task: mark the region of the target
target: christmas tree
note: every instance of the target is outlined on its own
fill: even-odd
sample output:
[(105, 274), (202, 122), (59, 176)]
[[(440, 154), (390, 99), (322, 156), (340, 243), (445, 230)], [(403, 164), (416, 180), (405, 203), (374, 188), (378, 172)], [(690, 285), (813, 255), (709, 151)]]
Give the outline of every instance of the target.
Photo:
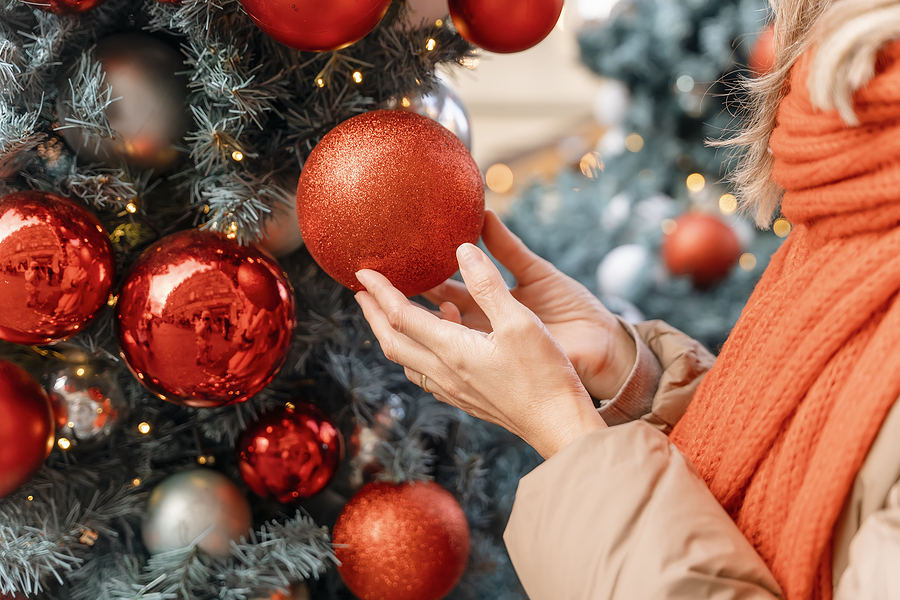
[[(639, 0), (614, 4), (611, 15), (598, 21), (591, 2), (569, 4), (566, 10), (581, 11), (578, 38), (583, 64), (606, 79), (595, 101), (595, 118), (607, 128), (596, 149), (551, 183), (532, 186), (512, 207), (506, 219), (511, 228), (534, 250), (599, 295), (609, 308), (632, 320), (663, 319), (715, 350), (723, 343), (771, 256), (791, 227), (783, 218), (776, 221), (772, 231), (759, 231), (738, 209), (726, 183), (730, 160), (726, 152), (708, 143), (728, 136), (739, 123), (742, 98), (741, 78), (754, 77), (754, 70), (764, 69), (771, 41), (763, 37), (768, 18), (765, 3), (754, 0), (655, 2)], [(688, 243), (665, 248), (666, 239), (682, 234)], [(676, 232), (680, 216), (703, 217)], [(716, 224), (727, 223), (732, 233)]]
[[(501, 540), (519, 478), (539, 463), (536, 453), (510, 433), (436, 402), (383, 356), (348, 289), (335, 282), (300, 245), (294, 208), (298, 178), (321, 138), (358, 115), (389, 107), (423, 106), (426, 94), (441, 93), (434, 72), (437, 65), (469, 65), (473, 49), (450, 23), (443, 3), (379, 0), (350, 5), (302, 0), (280, 4), (274, 16), (253, 0), (47, 0), (40, 5), (4, 0), (0, 14), (0, 404), (0, 596), (83, 600), (162, 599), (353, 598), (338, 570), (329, 532), (343, 510), (359, 535), (379, 533), (378, 544), (352, 571), (370, 573), (397, 598), (460, 598), (523, 598)], [(562, 183), (563, 189), (597, 187), (605, 231), (631, 231), (627, 241), (657, 234), (635, 228), (630, 207), (653, 192), (673, 192), (678, 157), (668, 153), (651, 184), (627, 153), (606, 161), (605, 176)], [(570, 248), (571, 232), (543, 245), (537, 241), (548, 227), (571, 226), (547, 211), (547, 194), (537, 189), (517, 207), (511, 222), (531, 245), (585, 281), (616, 238), (577, 228), (594, 238)], [(670, 49), (726, 57), (694, 78), (712, 80), (731, 66), (732, 44), (750, 8), (724, 3), (720, 6), (681, 8), (683, 21), (721, 42), (696, 50), (696, 32), (672, 39)], [(625, 127), (651, 141), (651, 125), (674, 140), (679, 132), (671, 119), (656, 122), (649, 100), (659, 89), (626, 79), (647, 65), (623, 63), (613, 75), (629, 82), (634, 99)], [(509, 24), (509, 31), (532, 39), (459, 29), (486, 47), (506, 51), (537, 43), (548, 23)], [(446, 547), (426, 548), (406, 537), (426, 528), (426, 519), (437, 523), (434, 535), (456, 534)], [(613, 208), (626, 180), (639, 186), (618, 221)], [(453, 0), (457, 25), (465, 24), (480, 3)], [(398, 559), (416, 569), (439, 564), (437, 571), (396, 575)], [(543, 20), (553, 25), (562, 3), (551, 0)], [(628, 46), (626, 20), (613, 47)], [(325, 19), (327, 26), (304, 29), (305, 18)], [(367, 511), (361, 493), (372, 506), (386, 500), (389, 509)], [(692, 159), (710, 174), (718, 167), (698, 157)], [(656, 10), (638, 1), (629, 11)], [(445, 549), (454, 560), (431, 560)], [(672, 77), (674, 62), (657, 79)], [(694, 134), (683, 143), (699, 147)]]

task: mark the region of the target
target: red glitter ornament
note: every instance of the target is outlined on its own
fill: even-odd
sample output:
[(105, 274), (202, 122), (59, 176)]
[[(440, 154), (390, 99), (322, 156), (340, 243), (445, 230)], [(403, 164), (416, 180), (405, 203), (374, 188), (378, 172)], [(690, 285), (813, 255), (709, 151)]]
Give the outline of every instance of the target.
[(285, 45), (299, 50), (320, 52), (341, 49), (354, 43), (372, 31), (382, 19), (390, 6), (391, 0), (241, 0), (241, 4), (258, 27), (275, 40)]
[(113, 251), (106, 231), (90, 211), (57, 194), (36, 191), (13, 192), (0, 199), (0, 338), (18, 344), (43, 344), (69, 337), (83, 329), (107, 301), (115, 274)]
[(51, 13), (63, 15), (76, 15), (93, 9), (103, 4), (107, 0), (38, 0), (35, 2), (29, 2), (29, 6), (31, 6)]
[(333, 534), (334, 551), (339, 561), (338, 571), (350, 590), (360, 598), (375, 598), (389, 600), (439, 600), (452, 590), (464, 572), (470, 549), (470, 532), (464, 513), (453, 496), (434, 482), (418, 482), (411, 484), (372, 483), (362, 488), (345, 507), (334, 527)]
[(363, 289), (354, 275), (363, 268), (379, 271), (408, 297), (428, 290), (450, 277), (458, 268), (455, 252), (460, 244), (477, 242), (482, 228), (484, 215), (484, 190), (480, 171), (463, 143), (445, 128), (428, 118), (414, 113), (384, 110), (367, 113), (351, 118), (330, 131), (314, 149), (306, 163), (300, 178), (297, 204), (300, 227), (306, 245), (316, 262), (338, 282), (356, 291)]
[(333, 478), (342, 457), (343, 445), (340, 432), (325, 414), (314, 406), (303, 403), (292, 403), (285, 409), (266, 415), (245, 430), (238, 443), (239, 455), (238, 463), (242, 477), (249, 487), (259, 496), (287, 503), (312, 496), (322, 490)]
[(665, 236), (661, 249), (662, 256), (669, 271), (676, 275), (690, 275), (697, 287), (707, 287), (726, 276), (730, 270), (740, 257), (741, 247), (738, 237), (730, 226), (714, 216), (706, 214), (690, 213), (682, 215), (675, 220), (675, 228), (673, 232)]
[(769, 73), (774, 67), (776, 58), (774, 25), (770, 24), (762, 30), (750, 50), (748, 61), (748, 66), (756, 77)]
[(0, 360), (0, 440), (4, 440), (0, 447), (0, 498), (8, 495), (30, 479), (43, 463), (51, 451), (54, 441), (54, 424), (50, 401), (42, 387), (22, 368), (8, 361)]
[(162, 399), (191, 407), (214, 407), (246, 400), (264, 388), (272, 379), (286, 358), (295, 324), (293, 292), (279, 265), (271, 257), (252, 246), (242, 246), (220, 234), (197, 230), (188, 230), (165, 237), (145, 251), (125, 278), (117, 306), (117, 333), (121, 352), (131, 370), (145, 386)]
[(534, 46), (543, 40), (552, 30), (558, 21), (563, 7), (563, 0), (449, 0), (449, 10), (453, 23), (461, 36), (473, 44), (491, 52), (502, 53), (512, 53), (522, 51)]

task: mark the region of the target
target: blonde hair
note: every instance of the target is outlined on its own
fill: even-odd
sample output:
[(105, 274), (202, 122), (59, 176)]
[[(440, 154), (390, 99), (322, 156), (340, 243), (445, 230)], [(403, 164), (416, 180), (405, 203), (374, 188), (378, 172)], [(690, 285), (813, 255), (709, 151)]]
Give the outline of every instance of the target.
[(736, 137), (714, 144), (733, 148), (739, 156), (738, 164), (730, 176), (735, 193), (743, 208), (754, 216), (759, 227), (768, 227), (778, 207), (783, 191), (771, 178), (774, 160), (769, 148), (769, 137), (776, 124), (777, 109), (786, 92), (789, 73), (796, 60), (813, 45), (817, 46), (811, 67), (808, 85), (813, 104), (824, 110), (836, 109), (848, 125), (858, 124), (852, 103), (852, 94), (867, 83), (873, 76), (877, 51), (891, 40), (900, 38), (900, 3), (896, 0), (772, 0), (774, 12), (775, 64), (769, 74), (745, 81), (749, 96), (742, 131)]

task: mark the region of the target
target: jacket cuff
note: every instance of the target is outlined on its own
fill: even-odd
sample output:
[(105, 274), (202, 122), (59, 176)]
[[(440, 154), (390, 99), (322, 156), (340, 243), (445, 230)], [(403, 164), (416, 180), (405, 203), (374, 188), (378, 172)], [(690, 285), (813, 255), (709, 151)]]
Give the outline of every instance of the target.
[(625, 383), (615, 397), (610, 400), (599, 400), (598, 411), (608, 425), (617, 425), (638, 419), (651, 412), (653, 400), (659, 385), (663, 370), (659, 360), (642, 339), (633, 325), (619, 317), (619, 323), (629, 334), (636, 343), (636, 360), (631, 372)]

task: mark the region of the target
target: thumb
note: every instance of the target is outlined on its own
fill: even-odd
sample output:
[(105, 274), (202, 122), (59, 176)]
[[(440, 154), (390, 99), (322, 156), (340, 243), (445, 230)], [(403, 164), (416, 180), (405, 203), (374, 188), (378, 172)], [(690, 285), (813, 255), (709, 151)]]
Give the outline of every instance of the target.
[(457, 250), (457, 257), (460, 267), (460, 271), (469, 293), (491, 322), (492, 326), (496, 331), (498, 325), (502, 325), (521, 308), (520, 304), (515, 300), (509, 291), (499, 271), (483, 252), (474, 245), (467, 243), (460, 246)]
[(485, 216), (485, 222), (482, 234), (482, 238), (486, 246), (493, 256), (510, 271), (515, 278), (518, 286), (526, 286), (552, 275), (557, 270), (553, 265), (530, 250), (521, 239), (511, 232), (493, 211), (487, 210)]

